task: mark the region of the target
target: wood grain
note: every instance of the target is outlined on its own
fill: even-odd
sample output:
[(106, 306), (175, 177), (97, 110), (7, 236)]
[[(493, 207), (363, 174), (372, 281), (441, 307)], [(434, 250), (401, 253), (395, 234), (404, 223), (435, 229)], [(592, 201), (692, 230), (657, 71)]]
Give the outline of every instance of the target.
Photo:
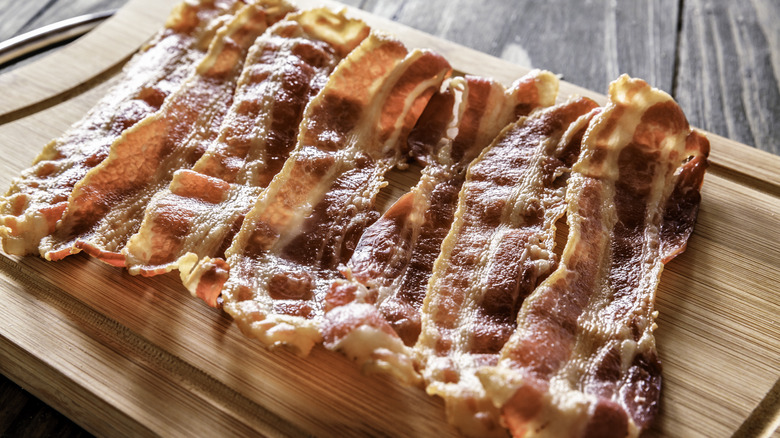
[(780, 45), (780, 3), (772, 0), (758, 0), (750, 2), (715, 2), (704, 0), (685, 0), (679, 56), (679, 70), (675, 95), (692, 123), (702, 128), (775, 154), (780, 154), (780, 138), (776, 134), (780, 109), (780, 83), (777, 76), (780, 71), (777, 51)]
[(47, 0), (33, 0), (22, 2), (13, 2), (13, 0), (0, 0), (0, 20), (3, 24), (0, 28), (0, 42), (24, 32), (29, 26), (31, 22), (35, 21), (47, 4)]
[[(189, 297), (174, 275), (148, 279), (134, 277), (81, 255), (58, 263), (0, 255), (0, 369), (95, 434), (152, 435), (191, 432), (195, 434), (361, 436), (454, 436), (455, 432), (444, 423), (441, 402), (414, 388), (404, 388), (383, 377), (364, 376), (345, 358), (318, 348), (309, 358), (299, 358), (283, 351), (267, 352), (242, 336), (224, 315)], [(748, 437), (771, 430), (773, 416), (777, 416), (777, 378), (780, 374), (780, 328), (777, 324), (780, 305), (775, 286), (780, 280), (780, 253), (776, 250), (780, 212), (780, 158), (712, 135), (714, 165), (705, 180), (700, 218), (687, 252), (668, 266), (658, 293), (659, 327), (657, 334), (665, 379), (661, 417), (648, 436), (727, 436), (739, 430)], [(51, 100), (28, 116), (0, 126), (4, 159), (0, 164), (0, 186), (7, 186), (13, 176), (26, 167), (47, 140), (60, 134), (103, 94), (110, 81), (53, 106)], [(408, 29), (395, 22), (369, 17), (374, 25), (401, 35), (409, 45), (440, 49), (461, 71), (495, 76), (507, 83), (528, 69)], [(388, 17), (403, 17), (403, 9), (393, 10), (386, 1), (362, 4)], [(414, 179), (399, 173), (394, 176), (395, 197)], [(604, 97), (567, 83), (563, 93), (579, 92)], [(92, 56), (106, 52), (98, 46)]]
[(523, 66), (547, 69), (562, 75), (569, 82), (591, 90), (605, 90), (607, 84), (622, 73), (642, 77), (667, 92), (671, 90), (677, 20), (678, 0), (658, 0), (638, 2), (612, 2), (608, 1), (574, 2), (563, 0), (543, 2), (528, 0), (491, 0), (478, 6), (469, 0), (445, 0), (396, 2), (387, 0), (359, 1), (353, 0), (348, 3), (377, 15)]
[(35, 17), (26, 24), (20, 31), (25, 32), (59, 21), (65, 16), (73, 16), (101, 12), (120, 8), (126, 4), (128, 0), (56, 0), (46, 2), (46, 7), (39, 10)]

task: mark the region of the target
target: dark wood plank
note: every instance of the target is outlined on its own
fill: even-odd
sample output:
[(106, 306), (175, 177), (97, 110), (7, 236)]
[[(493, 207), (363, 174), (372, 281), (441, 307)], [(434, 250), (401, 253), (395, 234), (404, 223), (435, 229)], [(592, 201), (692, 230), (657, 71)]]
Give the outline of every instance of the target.
[(733, 1), (685, 0), (682, 21), (682, 30), (679, 51), (679, 69), (675, 89), (677, 99), (693, 125), (769, 152), (780, 154), (780, 138), (776, 134), (780, 121), (780, 90), (777, 76), (780, 69), (780, 4), (777, 0)]
[(525, 66), (546, 69), (562, 75), (566, 81), (603, 93), (610, 82), (623, 72), (643, 78), (658, 87), (669, 92), (672, 84), (679, 0), (657, 0), (637, 2), (615, 2), (604, 0), (581, 2), (558, 0), (543, 2), (532, 0), (492, 0), (485, 2), (475, 2), (471, 0), (439, 0), (398, 2), (394, 0), (349, 0), (350, 4), (432, 34)]
[(4, 376), (0, 376), (0, 436), (7, 437), (23, 436), (38, 437), (47, 436), (70, 437), (87, 437), (91, 435), (66, 417), (30, 394)]
[(33, 20), (20, 29), (20, 32), (25, 32), (69, 18), (81, 15), (117, 9), (125, 4), (128, 0), (49, 0), (45, 8), (40, 11)]
[(3, 41), (20, 33), (23, 29), (27, 27), (32, 20), (33, 22), (51, 0), (31, 0), (27, 1), (7, 0), (0, 0), (0, 41)]
[[(15, 1), (13, 6), (4, 7), (3, 2), (9, 3), (15, 0), (0, 0), (0, 41), (16, 36), (71, 18), (87, 14), (119, 9), (129, 0), (47, 0)], [(0, 66), (0, 74), (4, 73), (35, 61), (72, 41), (72, 39), (63, 41), (32, 53)]]

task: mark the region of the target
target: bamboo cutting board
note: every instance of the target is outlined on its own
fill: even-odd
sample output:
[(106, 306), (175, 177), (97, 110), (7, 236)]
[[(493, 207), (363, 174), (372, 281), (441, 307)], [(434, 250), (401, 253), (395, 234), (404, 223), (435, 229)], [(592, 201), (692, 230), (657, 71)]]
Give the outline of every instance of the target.
[[(55, 263), (32, 257), (13, 257), (0, 253), (0, 371), (95, 434), (108, 435), (424, 436), (458, 436), (445, 420), (442, 402), (418, 388), (406, 388), (383, 376), (365, 376), (346, 358), (318, 347), (304, 359), (285, 351), (267, 351), (241, 334), (226, 315), (190, 297), (175, 274), (151, 278), (136, 277), (80, 254)], [(772, 435), (780, 418), (780, 249), (780, 158), (710, 134), (712, 165), (705, 179), (698, 222), (686, 252), (667, 266), (657, 295), (658, 322), (657, 343), (665, 371), (660, 416), (648, 436), (710, 437)], [(0, 77), (0, 157), (0, 187), (4, 190), (21, 170), (28, 167), (43, 145), (81, 117), (111, 84), (122, 62), (162, 25), (174, 1), (132, 0), (120, 13), (87, 36), (47, 58)], [(528, 70), (379, 18), (353, 11), (376, 28), (395, 34), (410, 47), (431, 47), (444, 55), (458, 71), (494, 77), (508, 84)], [(414, 179), (398, 171), (384, 196), (385, 203), (402, 193)], [(605, 102), (604, 96), (563, 83), (560, 98), (577, 93)], [(298, 0), (301, 8), (321, 2)]]

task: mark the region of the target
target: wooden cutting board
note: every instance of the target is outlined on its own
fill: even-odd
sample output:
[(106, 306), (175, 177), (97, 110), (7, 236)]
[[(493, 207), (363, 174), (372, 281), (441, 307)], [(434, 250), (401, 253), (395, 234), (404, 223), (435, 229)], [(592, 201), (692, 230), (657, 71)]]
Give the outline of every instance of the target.
[[(97, 435), (185, 435), (189, 436), (248, 435), (289, 436), (458, 436), (445, 421), (442, 400), (427, 396), (422, 389), (403, 387), (385, 376), (366, 376), (348, 359), (318, 347), (307, 357), (298, 357), (286, 351), (266, 351), (256, 342), (244, 337), (224, 314), (190, 297), (175, 274), (151, 278), (136, 277), (80, 254), (55, 263), (32, 257), (0, 255), (0, 371)], [(665, 371), (660, 416), (648, 436), (710, 437), (772, 435), (780, 419), (780, 249), (780, 158), (710, 134), (712, 164), (705, 180), (699, 220), (686, 252), (668, 265), (657, 294), (658, 322), (657, 343)], [(120, 13), (87, 36), (51, 56), (0, 77), (0, 186), (3, 190), (30, 163), (48, 140), (58, 136), (92, 106), (111, 84), (123, 61), (162, 25), (174, 1), (132, 0)], [(409, 46), (433, 48), (446, 56), (459, 72), (491, 76), (509, 84), (527, 69), (358, 11), (352, 11), (375, 27), (395, 34)], [(385, 200), (398, 196), (410, 183), (403, 173), (395, 173)], [(577, 93), (605, 101), (602, 95), (562, 83), (561, 98)], [(299, 6), (314, 6), (313, 0), (299, 0)]]

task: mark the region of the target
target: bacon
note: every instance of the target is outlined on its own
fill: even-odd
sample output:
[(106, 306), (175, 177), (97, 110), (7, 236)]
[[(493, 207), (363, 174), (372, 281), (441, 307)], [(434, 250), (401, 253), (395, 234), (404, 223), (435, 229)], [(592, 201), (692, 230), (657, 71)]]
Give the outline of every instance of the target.
[(697, 212), (700, 197), (699, 192), (707, 162), (709, 143), (701, 134), (691, 130), (680, 108), (671, 97), (641, 81), (623, 76), (610, 85), (608, 106), (592, 120), (584, 139), (582, 155), (574, 167), (567, 188), (569, 236), (558, 267), (525, 302), (517, 318), (517, 328), (503, 348), (497, 366), (483, 368), (478, 374), (494, 404), (501, 408), (502, 415), (514, 436), (583, 436), (614, 437), (637, 436), (657, 415), (661, 381), (661, 369), (653, 336), (655, 312), (652, 306), (663, 265), (683, 249)]
[(161, 31), (126, 64), (120, 81), (78, 122), (60, 138), (50, 142), (36, 159), (32, 167), (26, 170), (13, 183), (4, 198), (0, 198), (0, 233), (5, 252), (21, 255), (37, 252), (41, 238), (53, 232), (67, 205), (67, 200), (74, 186), (92, 168), (100, 163), (108, 154), (110, 146), (123, 131), (159, 109), (168, 96), (193, 72), (198, 61), (203, 58), (217, 28), (225, 22), (227, 17), (238, 9), (240, 2), (231, 1), (203, 1), (196, 4), (182, 3), (175, 8)]
[[(459, 191), (464, 180), (467, 166), (494, 138), (502, 128), (515, 119), (517, 111), (530, 112), (535, 107), (553, 105), (557, 92), (558, 79), (550, 73), (536, 71), (518, 80), (513, 88), (507, 92), (498, 82), (471, 76), (451, 79), (444, 90), (434, 95), (410, 136), (408, 142), (413, 155), (426, 166), (417, 185), (387, 210), (383, 217), (365, 231), (347, 265), (346, 276), (359, 284), (343, 281), (335, 283), (326, 299), (329, 309), (322, 327), (326, 347), (345, 351), (363, 367), (384, 370), (392, 373), (403, 382), (412, 383), (419, 379), (412, 360), (414, 355), (409, 348), (416, 342), (420, 331), (420, 310), (435, 260), (453, 219)], [(345, 331), (344, 324), (352, 327)]]
[(269, 346), (286, 345), (304, 354), (320, 339), (319, 326), (323, 312), (323, 297), (338, 274), (337, 267), (349, 259), (362, 231), (379, 216), (373, 207), (376, 195), (384, 183), (383, 174), (403, 161), (406, 138), (428, 101), (450, 70), (449, 64), (440, 56), (428, 51), (408, 52), (401, 43), (389, 37), (373, 33), (339, 64), (326, 85), (308, 106), (300, 127), (298, 146), (249, 212), (226, 254), (227, 261), (207, 258), (187, 272), (182, 267), (182, 274), (189, 288), (208, 302), (214, 302), (221, 290), (224, 308), (244, 332)]
[(276, 24), (257, 40), (249, 53), (229, 112), (222, 124), (218, 138), (190, 170), (180, 170), (175, 173), (169, 188), (159, 193), (150, 203), (139, 232), (132, 236), (124, 251), (129, 272), (150, 275), (161, 274), (177, 268), (179, 263), (195, 264), (203, 257), (222, 257), (242, 223), (244, 216), (286, 160), (294, 146), (305, 105), (320, 91), (338, 62), (368, 35), (370, 29), (363, 23), (323, 9), (314, 9), (295, 14)]
[(175, 170), (192, 166), (215, 136), (230, 103), (247, 50), (257, 37), (267, 29), (269, 17), (261, 6), (251, 4), (245, 6), (217, 33), (207, 53), (194, 72), (173, 95), (168, 98), (160, 110), (125, 131), (112, 145), (108, 156), (75, 185), (68, 201), (68, 205), (54, 233), (41, 241), (40, 250), (48, 260), (57, 260), (81, 250), (112, 265), (124, 266), (124, 257), (120, 252), (131, 235), (137, 231), (143, 217), (144, 209), (152, 195), (168, 185)]
[(554, 253), (555, 223), (565, 213), (564, 184), (568, 169), (577, 157), (581, 138), (597, 104), (587, 98), (576, 98), (564, 104), (538, 111), (506, 127), (488, 148), (470, 165), (460, 194), (454, 222), (442, 244), (441, 252), (435, 263), (422, 309), (422, 331), (415, 346), (429, 394), (441, 396), (445, 401), (448, 419), (469, 436), (499, 436), (506, 432), (499, 426), (498, 413), (487, 398), (475, 373), (480, 367), (497, 363), (500, 349), (515, 327), (515, 320), (520, 304), (553, 269), (556, 262)]

